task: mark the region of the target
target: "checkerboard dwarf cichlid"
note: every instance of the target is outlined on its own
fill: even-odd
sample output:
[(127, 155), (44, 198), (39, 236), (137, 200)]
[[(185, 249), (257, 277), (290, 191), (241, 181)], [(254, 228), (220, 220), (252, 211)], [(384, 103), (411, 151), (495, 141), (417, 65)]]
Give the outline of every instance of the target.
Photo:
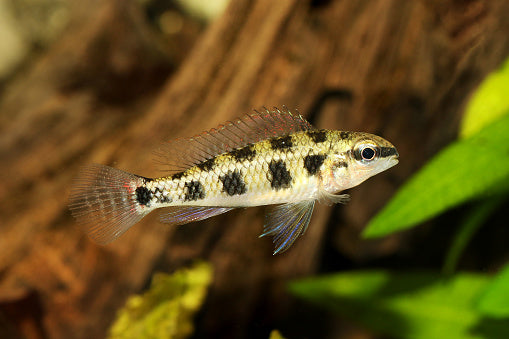
[(349, 195), (337, 193), (359, 184), (369, 178), (397, 164), (399, 155), (395, 147), (383, 138), (368, 133), (325, 130), (313, 128), (302, 116), (276, 108), (250, 114), (188, 139), (180, 139), (166, 144), (160, 151), (161, 160), (170, 171), (168, 176), (154, 179), (140, 176), (102, 165), (91, 165), (84, 168), (74, 182), (70, 198), (70, 210), (91, 238), (102, 245), (113, 241), (150, 212), (159, 208), (166, 208), (166, 212), (160, 217), (163, 222), (178, 225), (200, 220), (224, 213), (234, 208), (269, 205), (263, 236), (269, 235), (274, 236), (275, 249), (274, 254), (287, 250), (300, 235), (304, 233), (310, 220), (316, 200), (329, 204), (346, 202)]

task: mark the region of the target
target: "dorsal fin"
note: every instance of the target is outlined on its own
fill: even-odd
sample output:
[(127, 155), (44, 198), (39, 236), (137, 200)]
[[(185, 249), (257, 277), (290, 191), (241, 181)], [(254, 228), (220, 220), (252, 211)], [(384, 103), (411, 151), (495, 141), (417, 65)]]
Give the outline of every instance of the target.
[(313, 129), (312, 125), (299, 114), (293, 114), (285, 107), (282, 111), (277, 108), (270, 110), (265, 108), (261, 111), (256, 111), (243, 117), (228, 122), (215, 128), (190, 138), (181, 138), (164, 144), (156, 153), (159, 162), (165, 166), (165, 170), (171, 173), (180, 172), (213, 158), (218, 155), (270, 138), (284, 135), (295, 132)]

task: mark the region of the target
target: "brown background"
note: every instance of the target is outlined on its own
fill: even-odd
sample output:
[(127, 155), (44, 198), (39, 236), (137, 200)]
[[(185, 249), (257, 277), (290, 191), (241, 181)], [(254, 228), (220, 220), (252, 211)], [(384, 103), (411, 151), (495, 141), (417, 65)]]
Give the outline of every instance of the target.
[[(205, 306), (196, 319), (197, 337), (265, 337), (275, 327), (290, 337), (371, 338), (371, 333), (296, 300), (285, 292), (285, 282), (292, 278), (308, 276), (322, 272), (374, 267), (408, 268), (435, 267), (443, 255), (439, 242), (433, 250), (425, 241), (436, 236), (448, 238), (447, 222), (442, 219), (417, 230), (379, 240), (360, 240), (359, 232), (408, 176), (457, 135), (457, 127), (469, 96), (485, 75), (497, 67), (509, 53), (509, 4), (506, 0), (475, 1), (313, 1), (235, 0), (222, 15), (207, 26), (182, 12), (183, 28), (172, 36), (163, 35), (153, 23), (151, 12), (134, 1), (92, 0), (71, 7), (69, 25), (54, 42), (37, 50), (1, 86), (0, 117), (0, 338), (102, 338), (127, 295), (144, 290), (154, 271), (170, 272), (199, 258), (210, 260), (216, 272)], [(262, 229), (263, 208), (235, 211), (206, 221), (175, 228), (159, 224), (155, 212), (114, 243), (102, 248), (89, 241), (76, 227), (66, 207), (71, 180), (81, 165), (92, 162), (110, 165), (145, 176), (159, 176), (152, 154), (160, 142), (182, 136), (189, 136), (260, 107), (285, 106), (298, 110), (320, 128), (366, 131), (382, 135), (398, 147), (401, 164), (350, 191), (353, 201), (341, 207), (317, 206), (307, 233), (285, 254), (273, 257), (271, 240), (257, 238)], [(495, 254), (483, 261), (485, 270), (496, 265)], [(476, 269), (476, 258), (466, 262)]]

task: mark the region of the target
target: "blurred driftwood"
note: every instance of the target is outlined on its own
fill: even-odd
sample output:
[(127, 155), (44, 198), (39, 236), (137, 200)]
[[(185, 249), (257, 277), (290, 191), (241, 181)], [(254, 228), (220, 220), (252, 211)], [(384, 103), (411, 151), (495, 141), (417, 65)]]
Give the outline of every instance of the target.
[[(197, 325), (198, 336), (211, 337), (264, 337), (272, 327), (305, 328), (302, 323), (284, 323), (301, 317), (283, 288), (286, 279), (316, 273), (324, 261), (323, 248), (332, 247), (359, 262), (396, 250), (399, 237), (361, 243), (357, 234), (407, 176), (456, 135), (456, 126), (469, 93), (489, 71), (495, 68), (509, 51), (508, 3), (502, 0), (461, 2), (453, 1), (233, 1), (223, 15), (206, 29), (175, 73), (172, 53), (152, 33), (139, 8), (126, 1), (92, 1), (65, 34), (5, 88), (0, 106), (0, 147), (2, 182), (0, 189), (0, 336), (35, 338), (101, 338), (127, 295), (142, 290), (154, 270), (170, 271), (200, 257), (213, 262), (216, 279)], [(112, 245), (98, 248), (76, 229), (65, 205), (72, 177), (83, 163), (103, 163), (146, 176), (161, 175), (154, 166), (151, 153), (161, 141), (200, 132), (263, 105), (297, 108), (307, 116), (313, 107), (321, 107), (315, 125), (324, 128), (367, 131), (381, 134), (398, 146), (402, 161), (399, 166), (354, 190), (351, 204), (337, 208), (317, 207), (307, 233), (285, 255), (273, 257), (271, 239), (258, 239), (263, 223), (263, 209), (240, 210), (199, 223), (173, 228), (159, 224), (153, 214)], [(332, 99), (316, 104), (325, 91), (347, 89), (352, 95), (351, 103)]]

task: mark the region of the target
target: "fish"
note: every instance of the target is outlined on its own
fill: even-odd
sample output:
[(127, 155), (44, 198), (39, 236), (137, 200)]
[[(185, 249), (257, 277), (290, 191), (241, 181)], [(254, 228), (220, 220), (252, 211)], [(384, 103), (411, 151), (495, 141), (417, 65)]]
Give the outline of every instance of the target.
[(396, 165), (400, 158), (395, 147), (388, 141), (376, 135), (360, 132), (317, 129), (298, 113), (293, 113), (286, 109), (265, 109), (248, 114), (190, 138), (181, 138), (164, 144), (157, 153), (159, 162), (165, 165), (166, 175), (158, 178), (148, 178), (103, 165), (94, 164), (83, 167), (73, 183), (69, 200), (70, 211), (89, 237), (98, 244), (107, 244), (119, 237), (149, 213), (157, 209), (163, 209), (160, 219), (164, 223), (180, 225), (205, 219), (225, 213), (233, 209), (268, 205), (263, 232), (259, 237), (272, 236), (275, 247), (273, 254), (283, 253), (305, 232), (309, 224), (316, 201), (327, 204), (346, 203), (350, 195), (340, 193), (361, 183), (367, 179)]

